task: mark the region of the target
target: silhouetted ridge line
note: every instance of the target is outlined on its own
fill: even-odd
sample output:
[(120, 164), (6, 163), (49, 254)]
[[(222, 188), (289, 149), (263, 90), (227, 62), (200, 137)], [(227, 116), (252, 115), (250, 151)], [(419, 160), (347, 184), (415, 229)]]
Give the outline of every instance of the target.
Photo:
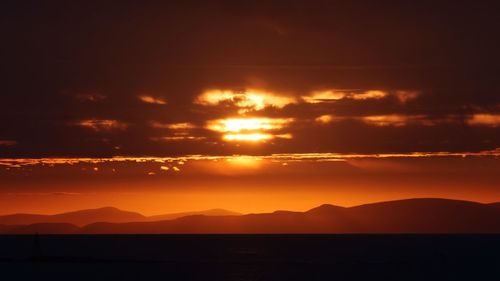
[(229, 234), (233, 233), (250, 234), (263, 233), (275, 234), (338, 233), (500, 233), (500, 209), (497, 204), (484, 204), (468, 201), (433, 198), (418, 198), (366, 204), (347, 208), (326, 204), (322, 205), (304, 212), (278, 211), (271, 213), (239, 215), (208, 216), (204, 215), (190, 215), (170, 220), (156, 221), (144, 221), (120, 223), (106, 222), (97, 222), (81, 227), (69, 224), (36, 224), (11, 227), (0, 224), (0, 232), (8, 234), (49, 233), (74, 234)]

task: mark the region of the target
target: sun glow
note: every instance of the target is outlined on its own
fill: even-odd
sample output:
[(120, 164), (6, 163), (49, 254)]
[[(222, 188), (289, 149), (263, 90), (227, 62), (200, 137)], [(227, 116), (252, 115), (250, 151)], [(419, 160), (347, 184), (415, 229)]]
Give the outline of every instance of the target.
[(289, 104), (295, 103), (297, 101), (292, 97), (284, 96), (260, 90), (252, 89), (246, 90), (210, 90), (205, 92), (196, 98), (195, 103), (203, 105), (217, 105), (226, 103), (231, 104), (239, 108), (238, 113), (243, 114), (250, 111), (258, 111), (268, 107), (282, 108)]
[(209, 120), (207, 128), (211, 130), (222, 132), (239, 132), (244, 131), (267, 130), (279, 129), (292, 121), (292, 119), (286, 118), (229, 118), (227, 119), (221, 119), (210, 121)]
[(278, 130), (283, 128), (288, 124), (294, 120), (290, 118), (228, 118), (226, 119), (221, 119), (209, 121), (206, 128), (215, 131), (223, 133), (222, 139), (226, 141), (241, 141), (256, 142), (269, 140), (275, 138), (280, 138), (289, 139), (293, 137), (289, 134), (273, 134), (268, 131)]
[(225, 134), (223, 137), (224, 140), (229, 141), (245, 141), (256, 142), (261, 141), (268, 140), (273, 138), (273, 136), (269, 134), (257, 133), (251, 133), (249, 134)]

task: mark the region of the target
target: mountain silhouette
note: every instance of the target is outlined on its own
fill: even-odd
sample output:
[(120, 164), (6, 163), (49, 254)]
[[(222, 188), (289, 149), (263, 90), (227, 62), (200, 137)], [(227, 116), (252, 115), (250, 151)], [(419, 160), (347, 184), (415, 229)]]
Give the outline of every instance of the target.
[(216, 216), (232, 216), (241, 215), (243, 214), (231, 211), (230, 211), (223, 209), (209, 209), (211, 210), (199, 211), (185, 212), (175, 213), (160, 215), (156, 215), (147, 217), (147, 221), (151, 221), (170, 220), (182, 217), (195, 215)]
[[(248, 234), (265, 233), (274, 234), (297, 233), (439, 233), (500, 233), (500, 209), (497, 204), (484, 204), (468, 201), (428, 198), (400, 200), (367, 204), (348, 208), (325, 204), (304, 212), (282, 211), (258, 214), (213, 216), (199, 215), (184, 216), (179, 218), (161, 221), (142, 221), (121, 223), (105, 222), (96, 222), (75, 229), (72, 233), (85, 234), (210, 234), (237, 233)], [(25, 233), (36, 230), (49, 232), (51, 224), (30, 226), (21, 226), (4, 230), (4, 233)], [(67, 232), (72, 230), (71, 226), (58, 224), (53, 226)]]
[(105, 207), (103, 208), (83, 210), (52, 215), (21, 214), (17, 214), (0, 216), (0, 224), (7, 225), (21, 225), (45, 223), (70, 223), (79, 226), (83, 226), (92, 223), (104, 221), (107, 222), (114, 222), (118, 223), (120, 222), (141, 221), (146, 220), (144, 216), (138, 213), (133, 212), (123, 211), (113, 207)]
[(52, 215), (26, 214), (16, 214), (0, 216), (0, 225), (24, 225), (46, 223), (67, 223), (79, 226), (84, 226), (92, 223), (101, 222), (123, 223), (128, 222), (155, 221), (175, 219), (181, 217), (193, 215), (219, 216), (240, 215), (242, 214), (222, 209), (212, 209), (208, 210), (158, 215), (147, 217), (139, 213), (121, 210), (113, 207), (105, 207), (101, 208), (82, 210)]

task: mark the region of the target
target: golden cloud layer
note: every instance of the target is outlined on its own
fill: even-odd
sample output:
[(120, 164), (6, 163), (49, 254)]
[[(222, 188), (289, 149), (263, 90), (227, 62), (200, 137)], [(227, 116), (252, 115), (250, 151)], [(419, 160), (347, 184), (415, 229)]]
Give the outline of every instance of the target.
[(237, 132), (246, 131), (265, 130), (269, 130), (280, 129), (294, 120), (290, 118), (229, 118), (225, 119), (212, 120), (207, 122), (207, 128), (214, 131), (223, 132)]
[(467, 121), (468, 125), (479, 126), (484, 126), (495, 127), (500, 126), (500, 114), (489, 114), (482, 113), (478, 114), (473, 114)]
[(187, 122), (179, 123), (169, 123), (151, 122), (151, 126), (154, 128), (166, 129), (177, 130), (183, 130), (192, 129), (196, 128), (196, 125)]
[(141, 95), (137, 97), (139, 100), (145, 103), (154, 104), (163, 105), (167, 104), (167, 101), (164, 99), (159, 97), (155, 97), (148, 95)]
[(372, 100), (381, 99), (392, 95), (396, 97), (401, 103), (405, 103), (409, 101), (418, 97), (420, 93), (416, 91), (411, 91), (399, 90), (394, 92), (390, 92), (378, 90), (355, 91), (335, 90), (322, 90), (320, 91), (312, 91), (308, 96), (302, 96), (302, 100), (307, 103), (315, 104), (320, 103), (328, 102), (332, 102), (344, 99), (361, 100)]
[(128, 126), (127, 124), (117, 120), (105, 119), (85, 119), (87, 120), (82, 120), (76, 123), (76, 125), (87, 128), (97, 131), (120, 130), (125, 130)]
[(251, 89), (238, 91), (232, 90), (222, 90), (219, 89), (215, 90), (209, 90), (198, 96), (194, 101), (196, 104), (212, 106), (227, 103), (239, 108), (238, 113), (242, 114), (251, 111), (257, 111), (269, 107), (283, 108), (285, 106), (296, 102), (295, 98), (281, 95), (279, 95), (261, 90)]
[(250, 159), (262, 160), (279, 161), (342, 161), (350, 159), (361, 159), (365, 158), (369, 159), (386, 158), (417, 158), (440, 157), (500, 157), (500, 148), (493, 150), (474, 152), (421, 152), (399, 153), (365, 154), (320, 153), (299, 153), (275, 154), (260, 156), (236, 155), (223, 156), (205, 155), (190, 155), (175, 157), (125, 157), (121, 156), (106, 158), (0, 158), (0, 166), (11, 168), (20, 168), (25, 166), (40, 165), (45, 165), (49, 166), (58, 165), (74, 165), (84, 163), (91, 164), (95, 164), (113, 162), (131, 162), (142, 163), (151, 162), (158, 163), (163, 167), (162, 163), (176, 163), (181, 165), (189, 161), (209, 160), (210, 161), (239, 159), (243, 157)]
[(206, 127), (207, 129), (223, 133), (222, 139), (226, 141), (244, 141), (253, 142), (264, 141), (276, 138), (283, 138), (288, 139), (292, 138), (291, 134), (273, 134), (268, 131), (271, 131), (281, 129), (294, 120), (291, 118), (229, 118), (225, 119), (221, 119), (208, 121)]

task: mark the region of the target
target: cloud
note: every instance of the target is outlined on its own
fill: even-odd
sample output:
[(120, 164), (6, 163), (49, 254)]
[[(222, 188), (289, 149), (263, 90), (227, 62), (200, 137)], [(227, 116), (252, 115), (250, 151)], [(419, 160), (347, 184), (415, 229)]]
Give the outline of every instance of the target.
[(152, 122), (151, 125), (154, 128), (166, 129), (177, 130), (184, 130), (197, 128), (198, 127), (194, 124), (188, 122), (178, 123), (168, 123)]
[(168, 102), (164, 99), (159, 97), (155, 97), (148, 95), (141, 95), (137, 97), (139, 100), (145, 103), (151, 104), (166, 105), (167, 103)]
[(207, 138), (203, 136), (179, 135), (175, 135), (173, 136), (168, 136), (156, 137), (152, 137), (151, 140), (156, 141), (195, 141), (204, 140)]
[(76, 99), (81, 102), (98, 102), (103, 100), (107, 98), (107, 96), (105, 95), (94, 93), (90, 94), (79, 94), (75, 96)]
[(353, 120), (362, 122), (366, 124), (381, 127), (391, 126), (394, 127), (401, 127), (409, 125), (434, 126), (446, 124), (460, 124), (460, 116), (454, 115), (450, 115), (439, 117), (431, 117), (423, 114), (419, 115), (393, 114), (361, 116), (336, 116), (329, 114), (326, 115), (322, 115), (314, 119), (315, 122), (323, 124), (348, 120)]
[(335, 101), (340, 100), (346, 97), (347, 93), (341, 91), (333, 90), (326, 90), (324, 91), (314, 91), (309, 94), (311, 95), (306, 96), (302, 96), (302, 98), (306, 103), (310, 103), (314, 104), (318, 103)]
[[(420, 158), (443, 157), (500, 157), (500, 148), (475, 152), (462, 151), (464, 152), (430, 151), (428, 152), (422, 151), (403, 153), (364, 153), (366, 154), (353, 153), (279, 153), (267, 155), (254, 156), (246, 155), (230, 155), (226, 156), (216, 155), (189, 155), (174, 157), (125, 157), (121, 156), (106, 158), (30, 158), (0, 159), (0, 166), (11, 167), (15, 166), (20, 167), (43, 165), (47, 165), (51, 167), (58, 165), (92, 164), (115, 163), (131, 162), (132, 163), (167, 163), (193, 161), (202, 161), (206, 160), (210, 161), (227, 160), (233, 161), (235, 159), (245, 158), (259, 160), (288, 161), (343, 161), (351, 159), (379, 159), (402, 158)], [(165, 169), (160, 167), (164, 171)]]
[(417, 98), (421, 93), (418, 91), (414, 91), (398, 90), (397, 92), (396, 90), (394, 94), (400, 102), (404, 104), (408, 102)]
[(125, 123), (121, 122), (117, 120), (105, 119), (85, 119), (87, 120), (82, 120), (76, 123), (76, 125), (94, 130), (95, 131), (101, 131), (120, 130), (124, 130), (129, 126)]
[(394, 126), (398, 127), (400, 126), (404, 126), (410, 123), (431, 124), (427, 122), (426, 116), (422, 115), (406, 115), (393, 114), (389, 115), (380, 115), (360, 117), (360, 120), (368, 124), (378, 126)]
[(496, 127), (500, 126), (500, 114), (495, 114), (477, 113), (479, 114), (474, 114), (471, 116), (466, 120), (467, 124), (468, 124), (472, 126), (479, 126)]
[(223, 133), (222, 139), (226, 141), (248, 141), (252, 142), (269, 140), (274, 138), (291, 139), (293, 135), (289, 134), (273, 134), (269, 132), (281, 129), (289, 124), (294, 120), (291, 118), (228, 118), (226, 119), (221, 119), (208, 121), (206, 127), (207, 129)]
[(397, 90), (393, 91), (371, 90), (319, 90), (321, 91), (315, 90), (317, 91), (313, 91), (308, 95), (302, 96), (302, 100), (307, 103), (314, 104), (333, 102), (344, 100), (377, 100), (385, 98), (390, 96), (394, 96), (399, 102), (404, 104), (411, 100), (416, 99), (421, 93), (417, 91)]
[(291, 118), (228, 118), (226, 119), (221, 119), (208, 121), (206, 128), (216, 131), (221, 132), (239, 132), (244, 131), (267, 130), (273, 130), (282, 128), (294, 120)]
[(361, 100), (376, 99), (380, 99), (385, 97), (388, 96), (388, 93), (383, 91), (377, 90), (369, 90), (367, 91), (366, 91), (358, 93), (353, 93), (349, 95), (349, 97), (355, 100)]
[(194, 102), (201, 105), (210, 106), (225, 104), (229, 104), (239, 108), (238, 113), (243, 114), (250, 111), (258, 111), (268, 107), (282, 108), (287, 105), (292, 104), (296, 102), (295, 98), (276, 94), (273, 93), (255, 89), (231, 90), (223, 90), (217, 89), (215, 90), (209, 90), (198, 96), (196, 98)]
[(315, 119), (316, 122), (326, 124), (332, 122), (333, 118), (333, 116), (331, 115), (322, 115), (316, 118)]
[(0, 140), (0, 146), (13, 146), (18, 144), (17, 141), (11, 140)]

